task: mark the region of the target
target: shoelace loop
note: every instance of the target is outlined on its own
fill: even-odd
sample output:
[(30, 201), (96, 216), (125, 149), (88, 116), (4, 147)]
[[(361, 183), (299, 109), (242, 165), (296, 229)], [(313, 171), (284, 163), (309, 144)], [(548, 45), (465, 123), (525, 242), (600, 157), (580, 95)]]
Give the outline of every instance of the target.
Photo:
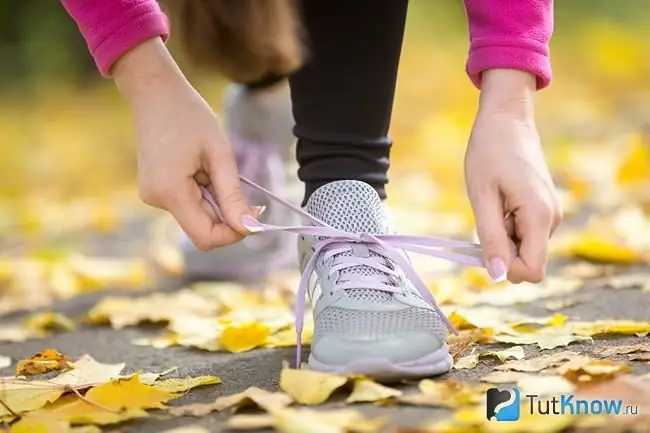
[[(252, 233), (278, 231), (288, 232), (300, 235), (321, 238), (315, 245), (310, 259), (306, 265), (300, 280), (295, 307), (297, 342), (296, 365), (298, 369), (301, 363), (302, 342), (301, 338), (304, 322), (304, 309), (310, 277), (315, 270), (318, 257), (337, 248), (343, 243), (361, 243), (380, 256), (388, 259), (396, 264), (420, 295), (435, 311), (442, 319), (450, 331), (457, 335), (457, 331), (438, 305), (433, 295), (407, 259), (401, 254), (400, 250), (413, 252), (472, 266), (484, 267), (483, 259), (470, 254), (440, 250), (447, 249), (480, 252), (480, 245), (470, 242), (458, 241), (435, 237), (404, 235), (389, 235), (365, 233), (349, 233), (332, 227), (246, 178), (239, 176), (242, 182), (256, 189), (280, 204), (296, 212), (311, 221), (314, 225), (300, 226), (279, 226), (262, 223), (251, 217), (244, 217), (244, 223)], [(353, 277), (348, 275), (345, 280), (337, 284), (337, 289), (364, 288), (396, 293), (401, 289), (397, 286), (389, 285), (374, 277)], [(361, 258), (356, 257), (346, 262), (337, 262), (340, 270), (353, 266), (369, 266), (377, 269), (379, 264), (369, 260), (353, 260)], [(203, 197), (210, 205), (219, 219), (224, 221), (219, 207), (207, 188), (201, 187)], [(337, 252), (343, 252), (349, 248)]]

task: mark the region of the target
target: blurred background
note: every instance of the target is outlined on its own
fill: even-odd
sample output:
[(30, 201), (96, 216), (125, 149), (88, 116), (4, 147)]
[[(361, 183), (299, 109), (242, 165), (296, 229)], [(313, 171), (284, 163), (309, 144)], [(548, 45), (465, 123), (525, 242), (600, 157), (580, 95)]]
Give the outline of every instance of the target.
[[(135, 162), (132, 130), (127, 106), (121, 101), (112, 82), (99, 76), (75, 25), (57, 1), (7, 0), (0, 2), (0, 181), (0, 239), (19, 234), (40, 236), (43, 232), (87, 227), (107, 231), (114, 230), (120, 218), (151, 210), (139, 204), (135, 190)], [(604, 211), (632, 204), (642, 209), (649, 202), (648, 173), (649, 159), (647, 130), (650, 122), (650, 40), (647, 36), (650, 10), (644, 0), (617, 2), (602, 0), (556, 1), (556, 28), (552, 43), (553, 85), (539, 94), (537, 116), (547, 155), (570, 215), (586, 204)], [(442, 215), (436, 224), (423, 214), (422, 224), (434, 231), (467, 232), (472, 223), (462, 179), (462, 158), (477, 104), (478, 93), (463, 72), (469, 43), (464, 12), (461, 1), (412, 0), (391, 133), (396, 143), (389, 191), (395, 206), (437, 212)], [(201, 74), (189, 67), (172, 36), (170, 46), (188, 75), (215, 109), (219, 109), (224, 83), (220, 77)], [(430, 194), (412, 195), (423, 188)]]

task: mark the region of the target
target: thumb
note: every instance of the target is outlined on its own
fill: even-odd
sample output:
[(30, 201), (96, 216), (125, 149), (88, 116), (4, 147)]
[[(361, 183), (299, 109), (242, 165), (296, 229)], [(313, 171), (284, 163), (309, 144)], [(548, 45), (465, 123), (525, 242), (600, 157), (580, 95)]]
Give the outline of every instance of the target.
[(256, 219), (257, 216), (246, 203), (242, 190), (235, 158), (229, 148), (227, 151), (221, 152), (214, 151), (209, 155), (208, 162), (208, 172), (210, 179), (211, 185), (216, 195), (215, 198), (219, 207), (225, 223), (237, 232), (243, 235), (251, 234), (244, 225), (242, 219), (246, 214)]
[(477, 233), (481, 246), (484, 263), (494, 283), (505, 281), (507, 277), (510, 260), (511, 251), (510, 244), (511, 242), (506, 229), (502, 200), (498, 189), (496, 188), (482, 191), (477, 195), (470, 199), (476, 220), (477, 228)]

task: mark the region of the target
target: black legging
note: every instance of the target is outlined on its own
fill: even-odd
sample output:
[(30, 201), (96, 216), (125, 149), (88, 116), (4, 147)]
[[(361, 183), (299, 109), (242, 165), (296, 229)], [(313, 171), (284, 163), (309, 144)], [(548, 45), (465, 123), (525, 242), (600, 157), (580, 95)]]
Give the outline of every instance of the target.
[(297, 155), (299, 166), (298, 176), (306, 184), (305, 201), (319, 187), (331, 181), (348, 179), (364, 181), (373, 186), (382, 198), (386, 198), (385, 185), (388, 181), (389, 155), (392, 143), (388, 135), (407, 10), (407, 0), (302, 0), (302, 17), (308, 34), (309, 60), (290, 80), (294, 116), (296, 123), (294, 131), (298, 138)]

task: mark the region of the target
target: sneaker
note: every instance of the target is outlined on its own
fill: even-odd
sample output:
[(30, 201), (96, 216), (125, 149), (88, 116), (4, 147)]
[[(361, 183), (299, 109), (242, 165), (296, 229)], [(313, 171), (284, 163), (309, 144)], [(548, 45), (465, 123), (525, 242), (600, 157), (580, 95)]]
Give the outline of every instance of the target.
[[(252, 90), (240, 85), (231, 85), (225, 96), (225, 130), (235, 150), (240, 174), (290, 202), (300, 203), (302, 189), (296, 175), (297, 167), (294, 156), (295, 140), (292, 130), (294, 124), (291, 109), (291, 103), (288, 83), (284, 82), (268, 88)], [(177, 229), (177, 238), (182, 251), (185, 278), (189, 280), (231, 280), (243, 282), (262, 282), (271, 272), (295, 267), (297, 260), (295, 246), (295, 234), (277, 232), (257, 237), (250, 237), (236, 244), (206, 252), (196, 249), (191, 241), (181, 230)], [(249, 203), (266, 207), (263, 220), (271, 224), (295, 224), (301, 218), (290, 210), (244, 184), (243, 189)]]
[[(324, 247), (316, 259), (315, 271), (310, 277), (307, 293), (313, 308), (314, 326), (309, 363), (311, 369), (341, 374), (358, 373), (381, 379), (397, 379), (437, 375), (449, 371), (454, 364), (447, 345), (447, 322), (432, 304), (427, 302), (396, 263), (380, 252), (380, 248), (359, 242), (342, 242)], [(324, 185), (313, 193), (304, 209), (318, 220), (336, 229), (351, 233), (393, 234), (384, 205), (373, 188), (364, 182), (354, 181), (338, 181)], [(300, 235), (297, 241), (302, 272), (311, 259), (319, 238)]]

